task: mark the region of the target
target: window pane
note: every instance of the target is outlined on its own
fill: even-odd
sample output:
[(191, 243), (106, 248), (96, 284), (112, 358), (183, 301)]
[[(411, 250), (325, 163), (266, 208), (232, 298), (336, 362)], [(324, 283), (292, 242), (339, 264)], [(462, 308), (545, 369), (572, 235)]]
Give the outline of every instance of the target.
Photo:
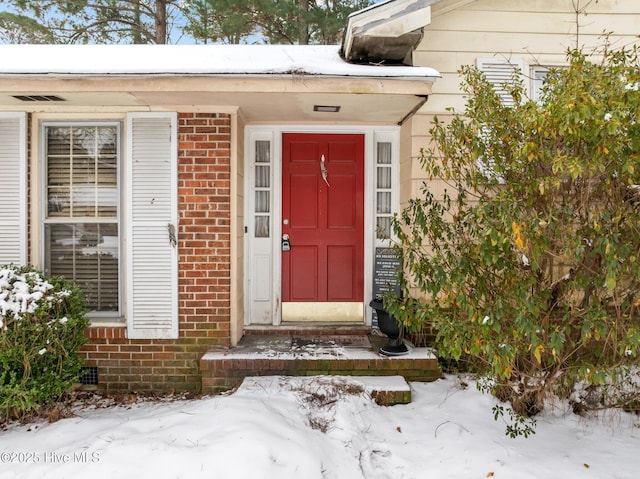
[(55, 128), (48, 128), (46, 138), (48, 155), (53, 156), (61, 156), (67, 157), (70, 155), (71, 147), (71, 128), (67, 127), (57, 127)]
[(269, 238), (269, 216), (255, 216), (255, 238)]
[(391, 213), (391, 192), (377, 192), (377, 213), (387, 214)]
[(391, 189), (391, 167), (377, 167), (377, 189)]
[(541, 67), (537, 67), (533, 69), (532, 98), (534, 101), (539, 102), (541, 99), (541, 90), (547, 75), (549, 73), (547, 68)]
[(266, 188), (270, 187), (270, 166), (264, 166), (256, 165), (255, 170), (255, 187), (261, 187)]
[(70, 195), (69, 188), (49, 188), (48, 195), (48, 217), (69, 217)]
[(115, 126), (92, 127), (48, 127), (46, 136), (47, 192), (48, 213), (50, 217), (88, 217), (113, 218), (117, 217), (117, 130)]
[(266, 140), (259, 140), (255, 142), (256, 153), (255, 158), (256, 163), (270, 163), (270, 141)]
[(119, 249), (118, 228), (117, 224), (68, 223), (70, 224), (45, 224), (46, 260), (47, 273), (53, 275), (60, 275), (77, 282), (83, 291), (87, 308), (92, 311), (103, 312), (117, 312), (119, 304), (118, 297), (119, 272), (118, 261)]
[(391, 217), (377, 217), (376, 220), (377, 225), (376, 232), (376, 239), (387, 239), (391, 237)]
[(378, 142), (377, 145), (377, 164), (391, 164), (391, 142)]
[(259, 213), (268, 213), (270, 209), (269, 206), (269, 198), (270, 196), (269, 191), (255, 191), (255, 211)]

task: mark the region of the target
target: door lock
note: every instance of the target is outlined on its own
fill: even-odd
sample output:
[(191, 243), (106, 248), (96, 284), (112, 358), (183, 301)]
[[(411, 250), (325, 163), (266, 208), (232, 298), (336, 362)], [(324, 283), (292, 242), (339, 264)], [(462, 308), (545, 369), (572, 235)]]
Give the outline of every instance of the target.
[(290, 251), (291, 247), (290, 243), (289, 236), (288, 234), (283, 234), (282, 237), (282, 251), (285, 252)]

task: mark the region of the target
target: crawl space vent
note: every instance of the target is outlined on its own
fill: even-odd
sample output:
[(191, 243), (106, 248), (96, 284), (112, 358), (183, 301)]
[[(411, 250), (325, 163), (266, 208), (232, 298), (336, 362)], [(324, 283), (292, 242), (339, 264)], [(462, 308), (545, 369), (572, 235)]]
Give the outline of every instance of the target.
[(14, 95), (13, 97), (21, 101), (28, 102), (56, 102), (65, 101), (64, 99), (58, 96), (54, 95)]
[(98, 367), (82, 367), (80, 375), (80, 383), (83, 385), (98, 385)]

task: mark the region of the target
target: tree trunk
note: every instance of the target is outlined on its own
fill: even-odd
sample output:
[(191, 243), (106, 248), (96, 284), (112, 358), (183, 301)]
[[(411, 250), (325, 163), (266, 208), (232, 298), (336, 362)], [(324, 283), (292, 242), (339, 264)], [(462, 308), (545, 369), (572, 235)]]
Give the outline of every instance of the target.
[(132, 35), (132, 40), (134, 44), (141, 44), (145, 43), (142, 34), (141, 8), (139, 3), (135, 3), (134, 8), (134, 23)]
[(299, 34), (299, 44), (309, 44), (310, 37), (309, 32), (308, 24), (306, 16), (309, 10), (309, 0), (299, 0), (299, 7), (301, 11), (300, 19), (299, 23), (300, 27)]
[(155, 40), (156, 44), (167, 44), (167, 0), (156, 0), (155, 5), (156, 5), (155, 18)]

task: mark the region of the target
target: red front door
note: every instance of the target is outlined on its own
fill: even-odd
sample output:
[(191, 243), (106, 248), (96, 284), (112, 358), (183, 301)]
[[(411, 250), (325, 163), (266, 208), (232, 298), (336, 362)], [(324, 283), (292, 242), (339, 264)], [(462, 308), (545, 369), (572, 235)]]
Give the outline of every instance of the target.
[(289, 237), (290, 250), (282, 252), (282, 302), (307, 303), (354, 303), (363, 301), (364, 259), (364, 135), (348, 134), (283, 134), (282, 234)]

